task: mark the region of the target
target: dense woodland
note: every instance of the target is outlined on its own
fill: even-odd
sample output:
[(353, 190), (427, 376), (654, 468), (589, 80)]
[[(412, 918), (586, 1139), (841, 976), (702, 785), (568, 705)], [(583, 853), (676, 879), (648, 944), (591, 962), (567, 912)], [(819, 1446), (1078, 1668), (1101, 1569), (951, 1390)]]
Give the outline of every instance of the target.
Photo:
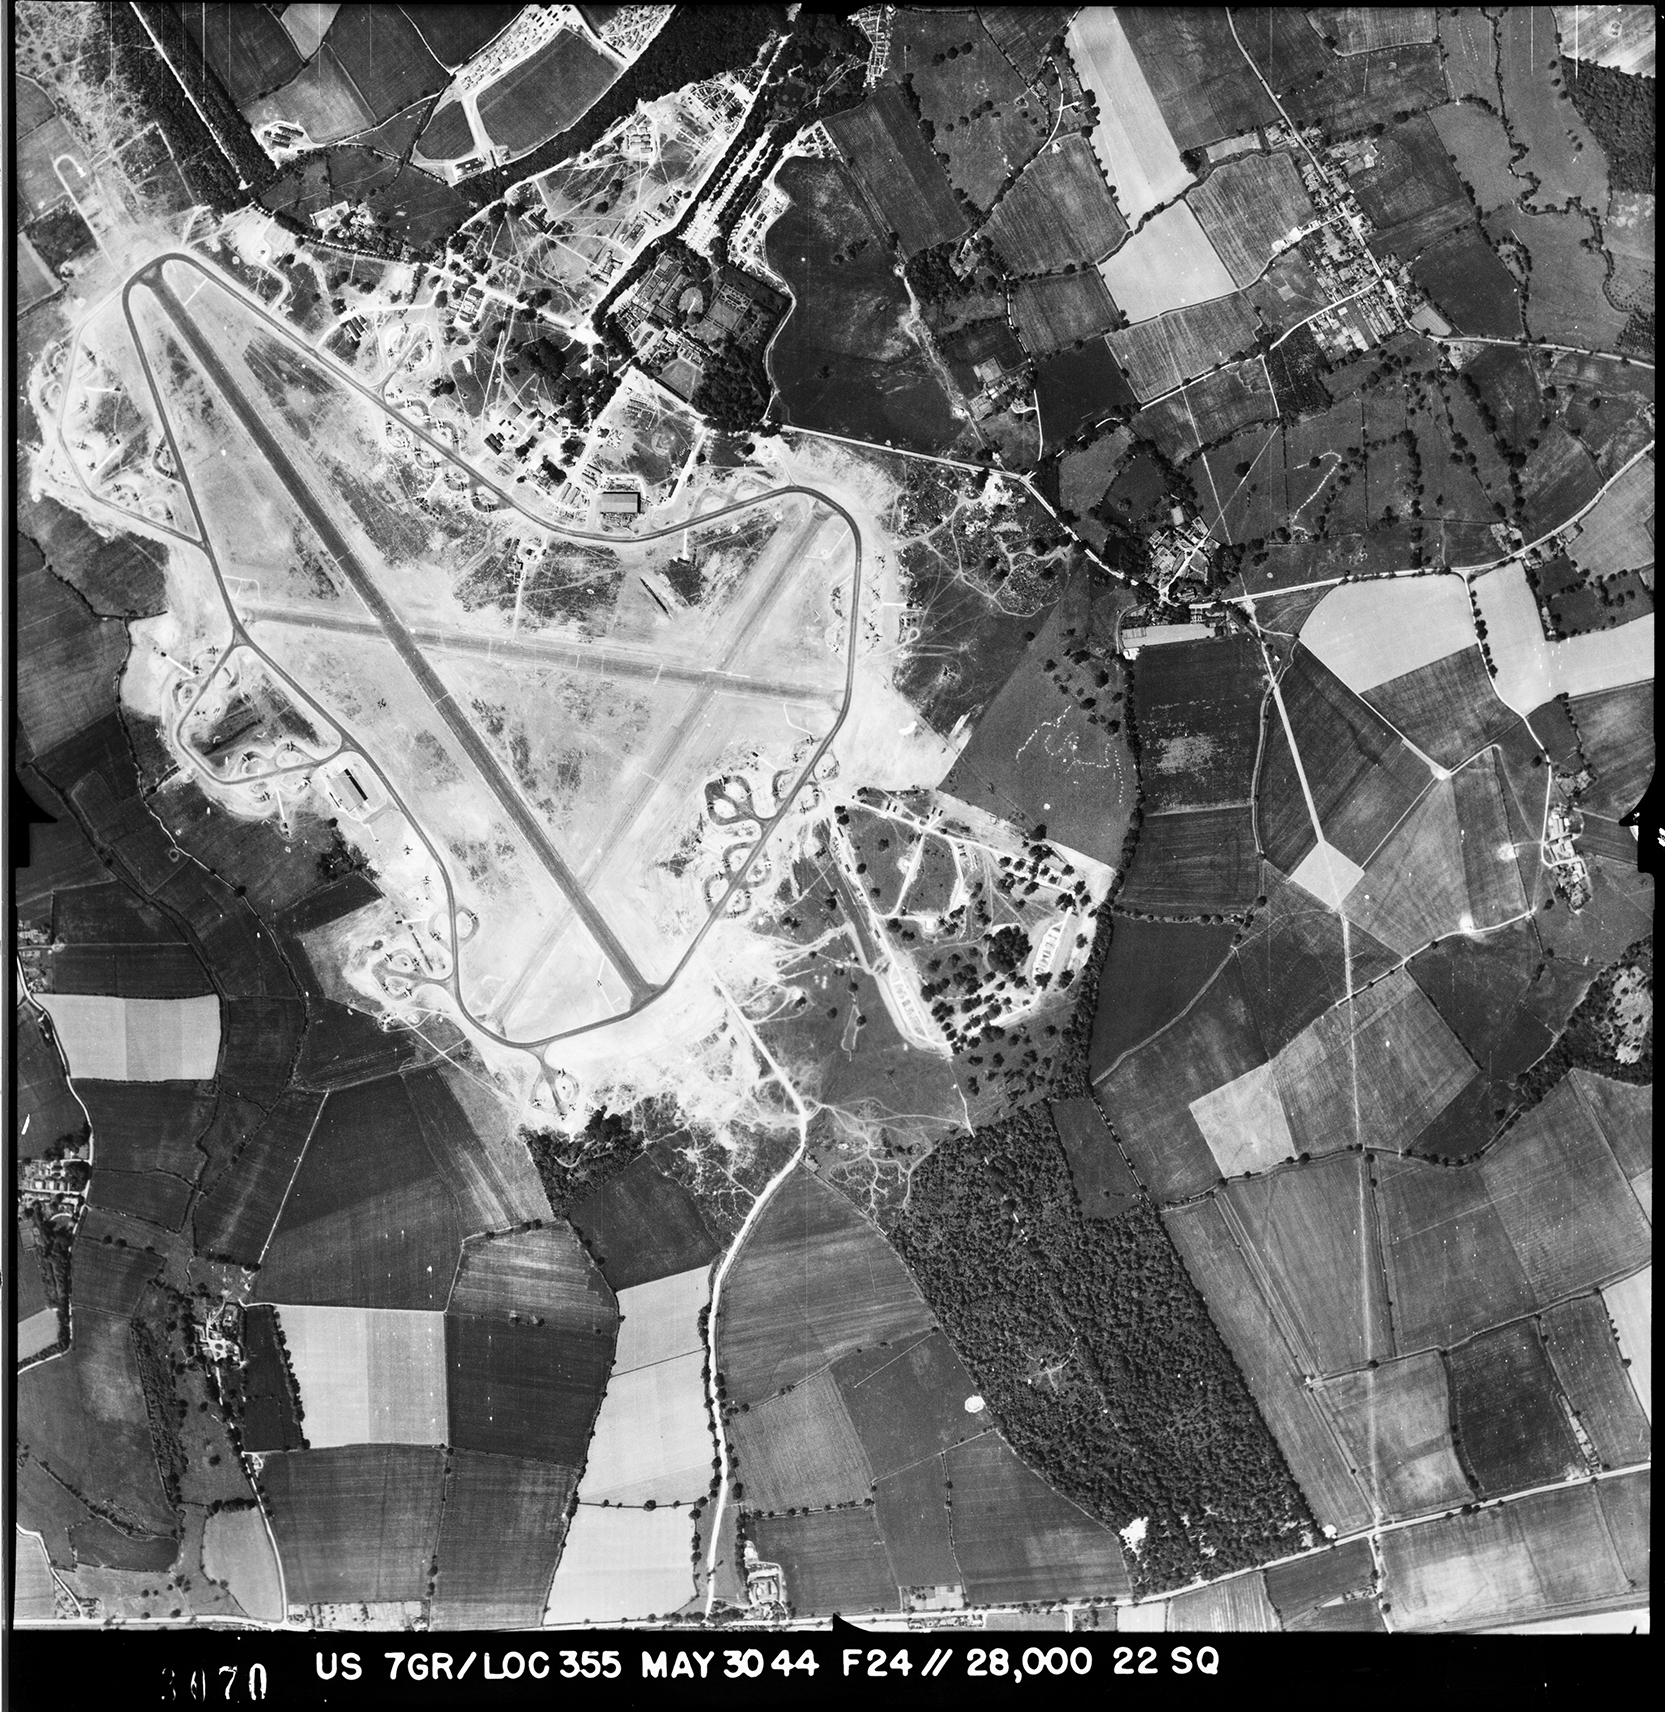
[(1610, 67), (1562, 58), (1562, 75), (1574, 104), (1607, 155), (1611, 186), (1618, 191), (1653, 193), (1654, 189), (1656, 140), (1656, 87), (1654, 78), (1630, 75)]
[(1651, 1086), (1653, 1033), (1650, 1019), (1638, 1058), (1628, 1063), (1616, 1059), (1611, 1018), (1616, 984), (1627, 971), (1639, 971), (1651, 995), (1653, 980), (1653, 946), (1651, 935), (1631, 946), (1595, 980), (1550, 1051), (1521, 1076), (1516, 1084), (1527, 1111), (1543, 1101), (1570, 1069), (1583, 1068), (1616, 1080)]
[(1018, 1452), (1057, 1489), (1118, 1528), (1145, 1516), (1146, 1539), (1129, 1564), (1141, 1591), (1173, 1586), (1199, 1574), (1217, 1575), (1298, 1548), (1311, 1520), (1303, 1497), (1154, 1210), (1143, 1204), (1111, 1221), (1084, 1217), (1048, 1111), (1038, 1106), (941, 1146), (914, 1175), (910, 1202), (890, 1234)]

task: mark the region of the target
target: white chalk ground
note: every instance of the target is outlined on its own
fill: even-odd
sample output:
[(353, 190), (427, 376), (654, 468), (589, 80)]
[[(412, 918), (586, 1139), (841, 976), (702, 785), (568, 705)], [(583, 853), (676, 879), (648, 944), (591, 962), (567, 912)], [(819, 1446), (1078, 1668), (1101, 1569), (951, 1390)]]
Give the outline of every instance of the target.
[(48, 1306), (20, 1321), (17, 1328), (17, 1357), (20, 1361), (32, 1357), (53, 1346), (59, 1337), (58, 1309)]
[(1291, 1157), (1296, 1150), (1270, 1062), (1252, 1068), (1238, 1078), (1191, 1102), (1189, 1108), (1224, 1177), (1232, 1177), (1268, 1168)]
[(1116, 1627), (1118, 1632), (1165, 1632), (1167, 1627), (1168, 1601), (1157, 1601), (1150, 1603), (1120, 1607), (1116, 1610)]
[(1290, 876), (1292, 881), (1331, 908), (1339, 911), (1342, 904), (1364, 876), (1364, 871), (1341, 851), (1326, 841), (1320, 840)]
[(1475, 640), (1471, 608), (1463, 578), (1447, 575), (1373, 581), (1339, 586), (1320, 601), (1301, 628), (1300, 641), (1349, 688), (1360, 694), (1472, 645)]
[(617, 1292), (621, 1318), (613, 1371), (619, 1375), (701, 1350), (698, 1316), (709, 1300), (710, 1267), (701, 1267)]
[(1651, 1366), (1652, 1264), (1631, 1277), (1602, 1291), (1608, 1312), (1616, 1328), (1621, 1351), (1629, 1364), (1629, 1376), (1641, 1407), (1651, 1422)]
[(1617, 628), (1553, 642), (1545, 638), (1536, 602), (1521, 565), (1514, 563), (1478, 578), (1473, 588), (1488, 630), (1487, 641), (1497, 673), (1495, 686), (1502, 701), (1524, 715), (1562, 692), (1574, 697), (1652, 680), (1654, 673), (1654, 616), (1651, 612)]
[(1549, 1619), (1540, 1622), (1501, 1626), (1475, 1632), (1489, 1634), (1650, 1634), (1651, 1612), (1647, 1607), (1634, 1609)]
[(598, 1415), (579, 1495), (581, 1503), (642, 1504), (650, 1500), (662, 1505), (678, 1500), (687, 1503), (707, 1493), (716, 1449), (709, 1424), (703, 1378), (703, 1353), (696, 1351), (612, 1376)]
[(1094, 6), (1079, 10), (1067, 33), (1067, 47), (1081, 83), (1095, 96), (1099, 118), (1090, 140), (1104, 168), (1117, 203), (1130, 224), (1180, 194), (1192, 181), (1114, 8)]
[(217, 1065), (221, 1032), (219, 1002), (215, 995), (186, 999), (126, 999), (109, 996), (46, 993), (36, 997), (50, 1016), (74, 1078), (145, 1081), (213, 1079)]
[(581, 1503), (570, 1526), (560, 1564), (552, 1584), (544, 1623), (554, 1625), (612, 1622), (668, 1615), (694, 1597), (693, 1521), (688, 1510), (601, 1508)]
[(447, 1438), (447, 1372), (443, 1314), (435, 1312), (296, 1305), (277, 1308), (301, 1398), (305, 1436), (313, 1448), (369, 1443), (442, 1444)]
[(1131, 322), (1140, 322), (1171, 310), (1218, 298), (1235, 291), (1235, 283), (1208, 239), (1189, 204), (1182, 201), (1163, 209), (1097, 267), (1116, 304)]

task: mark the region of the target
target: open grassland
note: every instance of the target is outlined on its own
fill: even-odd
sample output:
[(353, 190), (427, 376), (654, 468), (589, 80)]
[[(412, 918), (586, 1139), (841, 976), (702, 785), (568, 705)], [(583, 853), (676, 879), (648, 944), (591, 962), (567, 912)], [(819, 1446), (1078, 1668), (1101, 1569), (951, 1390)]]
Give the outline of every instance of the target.
[(1577, 527), (1567, 550), (1576, 564), (1592, 576), (1603, 578), (1654, 563), (1655, 465), (1651, 457), (1642, 459), (1614, 484)]
[(785, 1580), (784, 1594), (789, 1610), (801, 1615), (854, 1614), (899, 1609), (898, 1586), (871, 1508), (862, 1506), (793, 1517), (749, 1519), (746, 1530), (764, 1560), (780, 1564)]
[(266, 1117), (247, 1136), (236, 1156), (236, 1169), (224, 1171), (199, 1202), (194, 1221), (197, 1246), (204, 1254), (229, 1258), (253, 1266), (261, 1260), (324, 1100), (321, 1095), (293, 1091), (283, 1094)]
[(1095, 1100), (1088, 1096), (1049, 1104), (1059, 1142), (1063, 1147), (1082, 1212), (1089, 1217), (1116, 1218), (1143, 1198), (1141, 1190)]
[(1492, 1330), (1450, 1352), (1452, 1419), (1464, 1462), (1486, 1496), (1547, 1484), (1586, 1472), (1584, 1457), (1562, 1410), (1552, 1369), (1537, 1327), (1531, 1322), (1519, 1322)]
[(1186, 1198), (1212, 1187), (1220, 1171), (1188, 1107), (1192, 1101), (1220, 1088), (1265, 1061), (1237, 965), (1229, 960), (1190, 1009), (1172, 1026), (1123, 1059), (1097, 1082), (1098, 1095), (1145, 1186), (1159, 1203)]
[(434, 1621), (448, 1629), (532, 1628), (539, 1624), (565, 1534), (567, 1506), (575, 1479), (570, 1468), (460, 1450), (451, 1456), (436, 1552), (433, 1604)]
[(889, 230), (899, 234), (905, 256), (957, 238), (966, 231), (970, 221), (957, 203), (949, 179), (920, 130), (900, 89), (890, 85), (877, 91), (865, 102), (827, 120), (827, 128)]
[(1263, 155), (1256, 153), (1223, 163), (1186, 196), (1205, 236), (1238, 288), (1245, 288), (1261, 276), (1275, 251), (1286, 247), (1298, 231), (1314, 218), (1314, 210), (1290, 154)]
[(1455, 769), (1506, 734), (1514, 725), (1514, 711), (1498, 698), (1477, 646), (1469, 646), (1374, 685), (1363, 692), (1363, 700), (1423, 753), (1446, 768)]
[(202, 1550), (202, 1565), (205, 1576), (227, 1583), (232, 1596), (247, 1616), (259, 1622), (280, 1622), (285, 1615), (278, 1564), (265, 1520), (258, 1509), (223, 1510), (206, 1518)]
[(1503, 113), (1516, 147), (1525, 151), (1513, 167), (1522, 180), (1537, 182), (1527, 193), (1527, 206), (1537, 209), (1562, 208), (1575, 199), (1596, 210), (1607, 205), (1609, 162), (1576, 106), (1563, 91), (1564, 65), (1554, 50), (1557, 37), (1555, 14), (1551, 7), (1509, 7), (1498, 19), (1499, 61)]
[(1379, 977), (1397, 961), (1391, 952), (1355, 927), (1344, 946), (1342, 924), (1336, 913), (1305, 890), (1269, 869), (1263, 881), (1266, 904), (1257, 908), (1234, 960), (1240, 967), (1241, 988), (1254, 1015), (1265, 1051), (1276, 1054), (1330, 1007), (1346, 999), (1354, 988)]
[(1452, 1444), (1450, 1395), (1445, 1361), (1439, 1352), (1425, 1352), (1327, 1379), (1319, 1394), (1364, 1481), (1376, 1508), (1387, 1518), (1414, 1516), (1472, 1501), (1472, 1489)]
[(941, 1329), (903, 1343), (855, 1352), (842, 1358), (831, 1370), (875, 1477), (885, 1477), (915, 1463), (924, 1453), (942, 1450), (985, 1431), (989, 1423), (985, 1415), (968, 1413), (965, 1405), (976, 1393), (976, 1386)]
[(876, 1472), (852, 1423), (833, 1372), (822, 1370), (781, 1396), (773, 1397), (733, 1416), (728, 1425), (746, 1505), (751, 1509), (772, 1514), (805, 1505), (814, 1508), (865, 1501)]
[(455, 1201), (427, 1155), (403, 1079), (397, 1076), (339, 1091), (329, 1097), (286, 1200), (265, 1258), (261, 1288), (272, 1300), (417, 1309), (443, 1309), (454, 1276), (463, 1232)]
[(1296, 1169), (1238, 1181), (1219, 1193), (1220, 1205), (1260, 1261), (1286, 1322), (1296, 1328), (1317, 1370), (1326, 1373), (1361, 1367), (1392, 1353), (1391, 1319), (1366, 1164), (1356, 1155), (1302, 1164)]
[(543, 1459), (574, 1468), (581, 1463), (613, 1355), (611, 1327), (605, 1331), (567, 1330), (496, 1316), (446, 1315), (445, 1320), (449, 1415), (448, 1442), (455, 1447)]
[(1655, 741), (1653, 731), (1654, 687), (1651, 680), (1613, 691), (1575, 697), (1571, 703), (1571, 714), (1578, 732), (1580, 749), (1595, 778), (1583, 794), (1580, 801), (1592, 813), (1618, 819), (1639, 804), (1655, 766)]
[(1109, 343), (1138, 398), (1149, 401), (1246, 350), (1257, 335), (1256, 321), (1245, 297), (1228, 294), (1112, 333)]
[(1115, 307), (1097, 274), (1089, 271), (1021, 281), (1012, 296), (1012, 318), (1027, 351), (1039, 356), (1105, 332), (1116, 324)]
[(731, 1397), (755, 1404), (787, 1384), (795, 1384), (852, 1349), (930, 1329), (932, 1316), (902, 1265), (881, 1236), (842, 1196), (802, 1169), (786, 1180), (755, 1224), (731, 1271), (717, 1328), (717, 1361)]
[(1110, 948), (1100, 975), (1098, 1004), (1089, 1056), (1089, 1072), (1095, 1079), (1128, 1052), (1174, 1020), (1198, 994), (1224, 960), (1233, 943), (1234, 930), (1230, 924), (1172, 923), (1120, 917), (1112, 921)]
[(952, 1521), (955, 1550), (970, 1601), (984, 1603), (1090, 1597), (1125, 1597), (1132, 1591), (1120, 1546), (1113, 1531), (1058, 1495), (1028, 1469), (999, 1433), (986, 1433), (947, 1452), (943, 1461), (952, 1485)]
[(1277, 111), (1237, 46), (1222, 11), (1138, 8), (1128, 10), (1123, 26), (1178, 149), (1193, 149), (1276, 121)]
[(1539, 1301), (1546, 1303), (1629, 1273), (1646, 1262), (1651, 1252), (1651, 1229), (1609, 1147), (1571, 1082), (1565, 1080), (1487, 1153), (1478, 1169), (1522, 1268)]
[(1363, 210), (1377, 229), (1370, 241), (1372, 251), (1409, 260), (1445, 234), (1472, 220), (1473, 211), (1437, 127), (1425, 113), (1396, 124), (1374, 143), (1376, 162), (1348, 180)]
[(1442, 10), (1438, 18), (1437, 37), (1443, 53), (1446, 77), (1452, 98), (1459, 101), (1474, 97), (1486, 103), (1495, 111), (1502, 107), (1497, 72), (1498, 49), (1495, 21), (1484, 9), (1463, 7)]
[[(1228, 541), (1259, 538), (1269, 531), (1284, 482), (1280, 436), (1262, 431), (1229, 439), (1251, 424), (1277, 419), (1280, 407), (1264, 361), (1256, 357), (1200, 378), (1180, 392), (1148, 407), (1138, 417), (1138, 428), (1174, 462), (1183, 462), (1203, 445), (1225, 440), (1191, 475), (1206, 520)], [(1237, 466), (1249, 463), (1252, 479), (1238, 477)], [(1263, 491), (1267, 497), (1258, 508), (1254, 499)]]
[(619, 77), (623, 68), (579, 33), (565, 29), (497, 79), (479, 95), (477, 106), (482, 124), (494, 143), (508, 150), (511, 158), (531, 151), (574, 124), (599, 100)]
[(1238, 912), (1255, 897), (1258, 869), (1252, 810), (1246, 805), (1154, 815), (1141, 824), (1138, 847), (1119, 900), (1129, 907), (1156, 913), (1184, 915)]
[(1302, 1385), (1303, 1373), (1213, 1198), (1164, 1214), (1165, 1224), (1260, 1409), (1319, 1523), (1345, 1533), (1366, 1524), (1371, 1512), (1315, 1396)]
[(1104, 181), (1103, 169), (1086, 139), (1072, 132), (1038, 155), (999, 201), (985, 229), (1013, 274), (1030, 275), (1055, 272), (1069, 263), (1095, 263), (1109, 253), (1122, 239), (1128, 229)]
[(1097, 113), (1091, 140), (1124, 216), (1133, 222), (1177, 196), (1192, 179), (1144, 71), (1128, 40), (1123, 20), (1113, 7), (1078, 10), (1066, 37), (1069, 56), (1084, 89), (1093, 97)]
[(695, 1524), (687, 1511), (667, 1508), (652, 1510), (602, 1508), (582, 1503), (574, 1516), (550, 1591), (544, 1622), (549, 1625), (604, 1624), (666, 1616), (684, 1606), (694, 1595), (693, 1537)]
[(1136, 324), (1185, 307), (1220, 298), (1233, 290), (1233, 276), (1219, 257), (1189, 203), (1179, 200), (1147, 220), (1138, 231), (1098, 266), (1098, 272), (1125, 318)]
[(307, 1439), (314, 1448), (356, 1444), (443, 1444), (447, 1434), (445, 1338), (441, 1314), (409, 1311), (296, 1306), (279, 1308), (279, 1316), (300, 1395)]
[[(581, 1495), (585, 1504), (607, 1501), (616, 1504), (690, 1502), (708, 1491), (714, 1453), (704, 1388), (702, 1352), (696, 1350), (650, 1365), (612, 1374), (590, 1437)], [(582, 1437), (576, 1440), (574, 1455), (582, 1454)]]
[(609, 1289), (575, 1235), (568, 1228), (546, 1228), (473, 1239), (465, 1245), (459, 1270), (446, 1307), (452, 1312), (474, 1314), (510, 1310), (536, 1315), (567, 1330), (609, 1330), (617, 1317)]
[(1523, 337), (1522, 290), (1511, 273), (1476, 228), (1464, 227), (1439, 241), (1414, 261), (1412, 277), (1455, 330), (1481, 336), (1514, 340)]
[(1309, 13), (1310, 21), (1323, 37), (1334, 42), (1334, 52), (1345, 55), (1416, 43), (1430, 43), (1436, 39), (1436, 9), (1432, 7), (1372, 6), (1368, 7), (1319, 7)]
[(1407, 47), (1332, 59), (1320, 78), (1295, 90), (1283, 103), (1292, 118), (1301, 126), (1318, 124), (1331, 140), (1354, 135), (1374, 125), (1387, 125), (1398, 115), (1441, 104), (1448, 99), (1438, 46), (1413, 44)]
[(720, 1247), (688, 1191), (656, 1168), (651, 1160), (641, 1157), (566, 1212), (613, 1290), (620, 1291), (708, 1266)]
[(1646, 1472), (1617, 1480), (1574, 1486), (1381, 1536), (1384, 1596), (1392, 1602), (1395, 1628), (1413, 1631), (1472, 1631), (1489, 1623), (1515, 1622), (1635, 1603), (1637, 1585), (1646, 1585), (1645, 1520), (1649, 1477)]
[(948, 1504), (951, 1495), (942, 1458), (934, 1455), (878, 1483), (875, 1490), (875, 1516), (897, 1584), (903, 1589), (964, 1586), (953, 1545)]
[(441, 1520), (443, 1453), (437, 1448), (379, 1445), (287, 1453), (266, 1458), (260, 1479), (283, 1567), (288, 1598), (295, 1604), (423, 1599)]

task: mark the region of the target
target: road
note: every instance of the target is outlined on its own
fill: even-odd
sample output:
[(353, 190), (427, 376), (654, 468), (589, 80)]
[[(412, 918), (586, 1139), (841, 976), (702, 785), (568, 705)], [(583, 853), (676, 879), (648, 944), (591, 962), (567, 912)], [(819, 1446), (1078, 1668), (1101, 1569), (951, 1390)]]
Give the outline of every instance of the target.
[[(264, 661), (303, 703), (311, 700), (251, 638), (230, 596), (170, 425), (160, 386), (146, 354), (130, 302), (133, 290), (153, 274), (159, 287), (161, 268), (169, 262), (187, 266), (222, 289), (242, 310), (327, 370), (336, 383), (355, 392), (430, 448), (438, 458), (533, 524), (565, 539), (618, 544), (617, 535), (576, 529), (539, 513), (468, 462), (447, 443), (390, 404), (238, 284), (192, 252), (174, 249), (163, 252), (134, 267), (117, 290), (128, 330), (143, 371), (231, 627), (229, 650), (244, 646)], [(460, 1012), (487, 1039), (537, 1055), (557, 1041), (583, 1035), (638, 1013), (676, 983), (736, 894), (747, 884), (750, 870), (835, 741), (849, 713), (854, 691), (864, 553), (862, 533), (852, 514), (830, 494), (795, 482), (762, 492), (631, 537), (634, 542), (647, 543), (684, 536), (685, 531), (798, 494), (826, 507), (849, 529), (854, 551), (844, 687), (834, 722), (807, 759), (797, 782), (762, 828), (745, 863), (738, 869), (664, 982), (633, 994), (627, 1010), (534, 1038), (513, 1039), (476, 1017), (461, 994), (460, 947), (453, 926), (450, 932), (451, 972), (442, 982)], [(337, 716), (316, 709), (342, 729), (345, 745), (357, 749), (432, 858), (446, 893), (449, 918), (454, 922), (458, 905), (448, 869), (422, 829), (421, 821), (374, 760), (371, 747), (355, 738)]]
[(440, 679), (327, 510), (285, 452), (165, 281), (160, 263), (136, 281), (148, 289), (324, 545), (457, 744), (468, 757), (506, 815), (629, 987), (634, 1002), (647, 996), (654, 990), (590, 898), (456, 699)]

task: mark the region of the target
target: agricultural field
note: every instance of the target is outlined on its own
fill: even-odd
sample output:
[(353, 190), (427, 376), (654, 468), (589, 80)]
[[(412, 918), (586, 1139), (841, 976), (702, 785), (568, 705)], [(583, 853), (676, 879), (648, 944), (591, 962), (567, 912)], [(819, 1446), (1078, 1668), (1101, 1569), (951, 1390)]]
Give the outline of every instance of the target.
[(331, 1307), (279, 1307), (278, 1317), (299, 1391), (309, 1446), (317, 1449), (358, 1444), (444, 1444), (447, 1437), (445, 1335), (442, 1316), (435, 1313)]
[(1185, 196), (1204, 233), (1238, 289), (1247, 288), (1261, 276), (1272, 256), (1289, 245), (1314, 217), (1313, 208), (1289, 153), (1253, 154), (1221, 164)]
[(1053, 451), (1087, 427), (1117, 413), (1137, 409), (1137, 403), (1106, 340), (1100, 337), (1090, 338), (1081, 348), (1069, 347), (1036, 364), (1036, 390), (1045, 450)]
[(71, 1077), (103, 1080), (144, 1082), (208, 1080), (213, 1077), (220, 1053), (221, 1015), (219, 999), (214, 995), (185, 999), (146, 999), (66, 993), (41, 994), (39, 1002), (52, 1020), (54, 1033), (66, 1056)]
[(1450, 1355), (1453, 1431), (1461, 1445), (1463, 1459), (1485, 1496), (1556, 1482), (1586, 1472), (1579, 1445), (1564, 1415), (1545, 1346), (1535, 1325), (1519, 1323), (1497, 1328), (1453, 1350)]
[(563, 30), (490, 84), (477, 98), (480, 123), (493, 144), (510, 160), (527, 153), (569, 128), (605, 94), (622, 72), (624, 66), (576, 31)]
[(1021, 280), (1013, 293), (1012, 318), (1026, 349), (1037, 357), (1094, 338), (1117, 324), (1116, 310), (1098, 275), (1088, 271)]
[(1419, 112), (1449, 99), (1438, 45), (1411, 44), (1405, 47), (1332, 58), (1320, 77), (1294, 90), (1284, 104), (1290, 115), (1299, 125), (1318, 124), (1331, 140), (1349, 137), (1394, 121), (1397, 115)]
[(1179, 1016), (1197, 996), (1224, 961), (1236, 938), (1235, 927), (1226, 923), (1158, 922), (1131, 917), (1115, 919), (1111, 932), (1110, 948), (1101, 976), (1088, 1066), (1094, 1079)]
[(900, 89), (884, 86), (862, 104), (827, 121), (828, 130), (887, 231), (897, 233), (906, 257), (964, 235), (970, 222), (957, 203), (948, 177), (922, 134)]
[(1136, 324), (1172, 311), (1223, 297), (1234, 289), (1234, 277), (1218, 254), (1190, 201), (1178, 201), (1145, 221), (1130, 238), (1098, 266), (1098, 272), (1124, 318)]
[(435, 1623), (458, 1629), (530, 1628), (541, 1622), (556, 1563), (566, 1542), (566, 1512), (572, 1489), (572, 1471), (552, 1464), (460, 1451), (452, 1453), (435, 1556), (432, 1609)]
[(1127, 12), (1123, 26), (1177, 148), (1185, 151), (1274, 122), (1278, 113), (1238, 48), (1223, 15), (1215, 11), (1186, 12), (1134, 7)]
[(1257, 336), (1256, 320), (1245, 299), (1234, 295), (1171, 313), (1112, 333), (1108, 342), (1142, 402), (1166, 393), (1247, 349)]
[(687, 1509), (618, 1509), (581, 1504), (573, 1517), (550, 1589), (543, 1622), (554, 1627), (600, 1624), (664, 1617), (686, 1605), (695, 1596), (693, 1538), (697, 1524)]
[(985, 229), (1013, 275), (1030, 276), (1056, 272), (1069, 263), (1098, 263), (1121, 242), (1128, 228), (1107, 188), (1100, 163), (1087, 140), (1071, 133), (1044, 149), (999, 200)]

